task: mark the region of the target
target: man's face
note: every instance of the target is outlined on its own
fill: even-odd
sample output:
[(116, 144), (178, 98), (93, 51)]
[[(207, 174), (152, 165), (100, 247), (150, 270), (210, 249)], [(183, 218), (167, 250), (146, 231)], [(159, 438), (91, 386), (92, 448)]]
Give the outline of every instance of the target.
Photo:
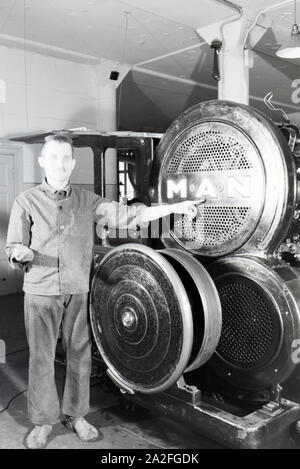
[(72, 155), (72, 149), (69, 143), (53, 141), (49, 141), (44, 145), (42, 153), (38, 160), (41, 167), (44, 168), (47, 179), (57, 182), (61, 182), (68, 181), (71, 174), (74, 168), (75, 164), (75, 160)]

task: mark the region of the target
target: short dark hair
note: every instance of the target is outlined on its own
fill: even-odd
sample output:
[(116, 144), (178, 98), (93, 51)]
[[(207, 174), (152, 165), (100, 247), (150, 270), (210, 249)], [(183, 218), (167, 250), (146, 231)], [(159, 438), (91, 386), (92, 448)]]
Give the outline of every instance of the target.
[(42, 153), (44, 148), (46, 144), (52, 141), (58, 142), (61, 143), (68, 143), (71, 147), (72, 151), (72, 155), (74, 154), (73, 141), (71, 137), (69, 135), (60, 133), (58, 134), (51, 134), (45, 137), (43, 146), (41, 152)]

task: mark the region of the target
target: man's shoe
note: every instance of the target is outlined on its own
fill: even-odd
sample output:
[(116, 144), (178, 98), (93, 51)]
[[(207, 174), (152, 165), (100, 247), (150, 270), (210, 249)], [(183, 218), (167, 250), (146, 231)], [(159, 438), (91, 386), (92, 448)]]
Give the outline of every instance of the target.
[(98, 430), (92, 425), (87, 422), (83, 417), (79, 418), (69, 417), (71, 416), (66, 416), (66, 427), (71, 430), (75, 432), (80, 439), (81, 440), (87, 442), (91, 442), (97, 440), (99, 436)]
[(28, 435), (26, 439), (26, 444), (27, 448), (32, 449), (40, 449), (44, 448), (47, 444), (47, 439), (50, 434), (52, 431), (52, 425), (36, 425)]

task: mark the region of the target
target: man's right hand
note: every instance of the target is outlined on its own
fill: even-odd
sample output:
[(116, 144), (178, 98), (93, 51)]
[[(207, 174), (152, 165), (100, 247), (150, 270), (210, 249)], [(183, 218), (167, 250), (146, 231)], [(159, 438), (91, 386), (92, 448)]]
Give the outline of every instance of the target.
[(11, 259), (22, 263), (33, 261), (34, 257), (34, 254), (32, 250), (26, 246), (20, 246), (15, 248), (14, 249), (12, 253), (11, 258)]

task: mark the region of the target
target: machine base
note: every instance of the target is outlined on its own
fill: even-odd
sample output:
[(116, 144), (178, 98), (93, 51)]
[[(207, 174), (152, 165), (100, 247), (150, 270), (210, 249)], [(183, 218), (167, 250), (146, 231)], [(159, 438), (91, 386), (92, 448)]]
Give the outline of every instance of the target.
[(285, 448), (295, 448), (300, 447), (300, 437), (296, 431), (295, 423), (300, 417), (300, 406), (294, 402), (282, 398), (280, 404), (271, 401), (257, 410), (244, 416), (237, 416), (218, 407), (218, 401), (215, 406), (202, 399), (201, 391), (195, 387), (178, 382), (177, 385), (165, 392), (157, 394), (129, 394), (125, 397), (132, 402), (175, 419), (180, 420), (204, 436), (228, 447), (244, 449)]

